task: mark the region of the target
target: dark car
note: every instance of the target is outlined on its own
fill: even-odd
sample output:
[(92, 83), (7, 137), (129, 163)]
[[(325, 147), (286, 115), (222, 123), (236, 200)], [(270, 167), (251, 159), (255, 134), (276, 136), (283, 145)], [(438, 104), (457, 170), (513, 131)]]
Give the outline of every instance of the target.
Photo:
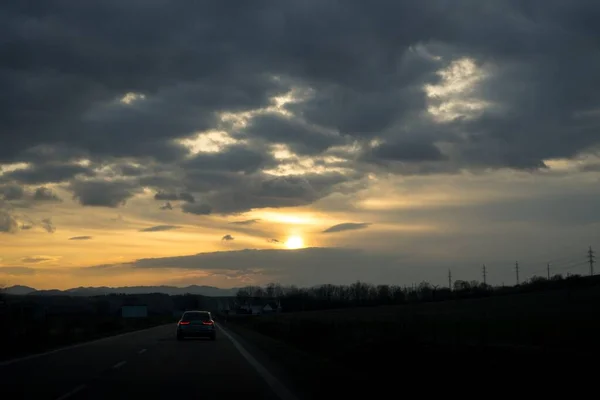
[(182, 340), (188, 337), (206, 337), (212, 340), (216, 340), (216, 332), (215, 325), (210, 312), (204, 311), (185, 311), (177, 325), (177, 332), (176, 334), (177, 340)]

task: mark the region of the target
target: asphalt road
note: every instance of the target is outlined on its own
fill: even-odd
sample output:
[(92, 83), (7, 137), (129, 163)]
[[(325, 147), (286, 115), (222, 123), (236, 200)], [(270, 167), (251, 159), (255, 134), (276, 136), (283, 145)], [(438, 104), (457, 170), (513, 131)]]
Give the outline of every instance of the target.
[(238, 342), (234, 343), (222, 330), (218, 332), (216, 341), (201, 339), (190, 339), (180, 342), (175, 340), (175, 325), (168, 325), (118, 336), (10, 363), (0, 364), (1, 399), (47, 399), (51, 400), (112, 399), (162, 399), (185, 398), (224, 399), (230, 398), (257, 399), (279, 399), (286, 396), (276, 395), (266, 369), (252, 361), (252, 356)]

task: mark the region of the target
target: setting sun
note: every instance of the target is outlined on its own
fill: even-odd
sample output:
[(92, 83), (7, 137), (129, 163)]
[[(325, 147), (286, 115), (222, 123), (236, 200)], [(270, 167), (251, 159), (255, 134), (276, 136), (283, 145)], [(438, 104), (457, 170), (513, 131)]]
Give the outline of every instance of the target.
[(287, 248), (292, 249), (298, 249), (304, 247), (304, 243), (303, 239), (299, 236), (290, 236), (287, 240), (285, 244)]

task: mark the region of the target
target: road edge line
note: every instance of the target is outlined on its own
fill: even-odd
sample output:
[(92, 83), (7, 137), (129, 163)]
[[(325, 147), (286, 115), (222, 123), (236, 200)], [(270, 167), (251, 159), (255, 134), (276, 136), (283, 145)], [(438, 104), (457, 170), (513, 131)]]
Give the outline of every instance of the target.
[(29, 360), (57, 353), (62, 351), (69, 350), (113, 339), (129, 335), (146, 331), (169, 325), (173, 325), (175, 323), (170, 323), (168, 324), (158, 325), (153, 327), (127, 332), (113, 336), (109, 336), (91, 341), (83, 342), (69, 346), (57, 348), (43, 353), (38, 353), (18, 358), (8, 360), (4, 361), (0, 361), (0, 367), (4, 367), (12, 364)]
[(282, 400), (298, 400), (298, 398), (290, 391), (258, 361), (224, 328), (219, 324), (217, 326), (226, 337), (231, 341), (233, 345), (267, 383), (274, 393)]
[(87, 385), (83, 384), (79, 386), (78, 386), (69, 392), (57, 398), (56, 400), (64, 400), (72, 396), (85, 389), (86, 389)]

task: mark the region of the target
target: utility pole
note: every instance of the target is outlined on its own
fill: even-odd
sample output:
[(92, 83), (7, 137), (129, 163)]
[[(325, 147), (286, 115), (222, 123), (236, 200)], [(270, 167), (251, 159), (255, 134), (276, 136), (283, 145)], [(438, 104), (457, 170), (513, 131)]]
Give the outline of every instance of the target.
[(595, 256), (591, 246), (590, 245), (588, 252), (588, 257), (590, 269), (590, 276), (593, 276), (594, 274), (594, 270)]
[(449, 268), (448, 275), (449, 289), (452, 290), (452, 276), (451, 271)]
[(519, 279), (519, 263), (517, 262), (515, 263), (516, 279), (516, 284), (518, 285), (520, 284)]
[(548, 263), (547, 266), (547, 279), (550, 280), (550, 263)]
[(487, 285), (487, 279), (486, 281), (487, 275), (486, 270), (486, 266), (484, 263), (483, 266), (482, 270), (483, 276), (483, 281), (484, 285), (488, 286)]

